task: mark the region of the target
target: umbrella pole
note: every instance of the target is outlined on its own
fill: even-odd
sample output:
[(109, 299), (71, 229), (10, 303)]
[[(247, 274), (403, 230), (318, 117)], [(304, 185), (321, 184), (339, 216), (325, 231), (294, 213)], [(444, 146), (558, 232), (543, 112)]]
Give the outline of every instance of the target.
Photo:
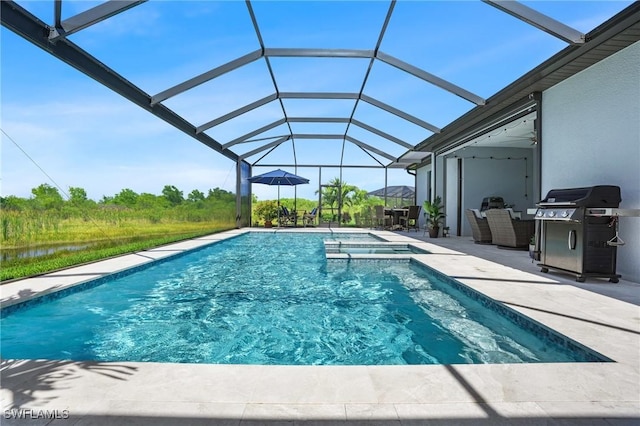
[(280, 214), (281, 216), (280, 199), (280, 184), (278, 184), (278, 193), (277, 197), (278, 215), (278, 227), (282, 226), (281, 225)]

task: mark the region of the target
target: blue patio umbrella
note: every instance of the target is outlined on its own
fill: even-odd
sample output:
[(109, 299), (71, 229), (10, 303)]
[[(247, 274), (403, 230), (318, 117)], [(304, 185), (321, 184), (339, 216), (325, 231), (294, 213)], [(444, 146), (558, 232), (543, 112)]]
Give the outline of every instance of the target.
[[(280, 169), (276, 169), (276, 170), (252, 177), (248, 179), (251, 183), (259, 183), (269, 185), (278, 185), (278, 207), (280, 204), (279, 200), (280, 198), (280, 185), (292, 186), (309, 183), (309, 179), (290, 173)], [(280, 213), (280, 209), (278, 209), (278, 216)]]

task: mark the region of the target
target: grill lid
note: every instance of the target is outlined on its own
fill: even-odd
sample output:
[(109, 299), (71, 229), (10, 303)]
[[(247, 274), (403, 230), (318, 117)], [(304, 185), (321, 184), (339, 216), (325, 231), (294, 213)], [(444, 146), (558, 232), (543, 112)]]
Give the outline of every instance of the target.
[(590, 187), (563, 189), (554, 189), (549, 191), (545, 199), (541, 200), (537, 205), (539, 207), (557, 207), (561, 206), (582, 207), (603, 207), (618, 208), (621, 201), (620, 187), (611, 185), (599, 185)]

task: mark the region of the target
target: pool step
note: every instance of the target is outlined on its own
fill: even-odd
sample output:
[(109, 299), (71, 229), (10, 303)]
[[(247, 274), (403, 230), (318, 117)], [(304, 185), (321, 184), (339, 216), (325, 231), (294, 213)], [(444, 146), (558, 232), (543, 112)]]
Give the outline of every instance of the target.
[[(396, 259), (400, 256), (407, 259), (413, 254), (424, 254), (428, 252), (406, 243), (398, 242), (359, 242), (332, 240), (324, 240), (325, 250), (327, 258), (353, 258), (355, 255), (358, 258), (370, 258), (381, 259), (390, 257)], [(348, 255), (346, 256), (333, 256), (335, 255)]]

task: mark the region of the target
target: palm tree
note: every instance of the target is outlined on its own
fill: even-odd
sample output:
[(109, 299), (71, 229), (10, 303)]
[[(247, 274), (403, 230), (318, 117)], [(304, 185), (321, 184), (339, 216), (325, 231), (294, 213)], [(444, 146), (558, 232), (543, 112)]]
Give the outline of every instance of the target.
[[(322, 196), (323, 204), (328, 205), (331, 209), (333, 211), (337, 210), (341, 212), (344, 206), (352, 206), (357, 200), (358, 189), (356, 186), (350, 185), (336, 177), (329, 181), (327, 185), (322, 190)], [(318, 190), (314, 193), (318, 194)]]

